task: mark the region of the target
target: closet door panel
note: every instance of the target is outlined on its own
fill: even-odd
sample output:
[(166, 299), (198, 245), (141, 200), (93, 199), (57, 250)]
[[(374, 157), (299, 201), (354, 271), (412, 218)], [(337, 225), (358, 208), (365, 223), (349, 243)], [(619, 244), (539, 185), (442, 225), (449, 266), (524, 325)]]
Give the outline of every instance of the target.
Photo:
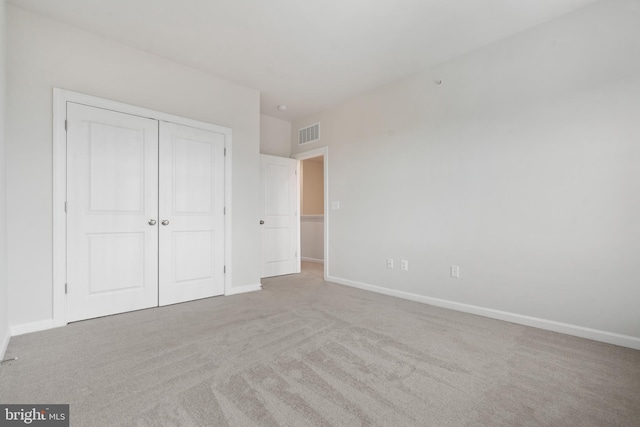
[(159, 260), (159, 303), (164, 305), (224, 294), (224, 157), (225, 135), (217, 133), (165, 122), (160, 122), (160, 184), (159, 212), (160, 222), (159, 237), (160, 241)]
[(67, 282), (67, 321), (75, 321), (156, 306), (158, 301), (157, 274), (158, 226), (149, 223), (157, 220), (158, 204), (158, 121), (69, 102), (67, 106)]

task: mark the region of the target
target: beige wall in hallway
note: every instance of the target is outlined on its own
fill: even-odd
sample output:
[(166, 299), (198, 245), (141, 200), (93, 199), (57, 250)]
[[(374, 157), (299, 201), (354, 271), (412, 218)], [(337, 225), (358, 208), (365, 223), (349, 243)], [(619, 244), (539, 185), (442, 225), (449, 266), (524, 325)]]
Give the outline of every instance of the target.
[(301, 199), (302, 207), (301, 211), (302, 215), (320, 215), (324, 214), (324, 163), (320, 157), (321, 160), (315, 159), (307, 159), (302, 161), (302, 195)]

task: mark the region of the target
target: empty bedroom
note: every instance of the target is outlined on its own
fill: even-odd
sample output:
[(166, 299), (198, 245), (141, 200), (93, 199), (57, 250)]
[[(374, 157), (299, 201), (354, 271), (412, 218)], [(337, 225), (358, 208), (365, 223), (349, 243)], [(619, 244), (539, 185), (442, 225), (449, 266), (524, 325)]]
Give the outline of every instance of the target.
[(0, 0), (0, 425), (165, 426), (640, 426), (640, 0), (351, 0), (320, 2), (285, 0)]

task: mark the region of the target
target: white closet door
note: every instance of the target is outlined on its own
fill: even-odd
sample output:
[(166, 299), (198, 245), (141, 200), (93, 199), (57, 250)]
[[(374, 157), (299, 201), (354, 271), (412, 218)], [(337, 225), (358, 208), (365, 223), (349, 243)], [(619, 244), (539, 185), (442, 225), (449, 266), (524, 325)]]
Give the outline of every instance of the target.
[(298, 253), (299, 208), (297, 179), (296, 175), (298, 160), (267, 155), (261, 155), (261, 180), (263, 207), (263, 215), (261, 220), (263, 253), (262, 268), (262, 277), (268, 277), (296, 273), (300, 272), (300, 260)]
[(68, 130), (67, 135), (67, 251), (67, 322), (156, 306), (158, 299), (157, 277), (158, 271), (157, 249), (158, 237), (157, 211), (158, 207), (158, 121), (68, 102), (67, 107)]
[(164, 305), (224, 294), (224, 158), (225, 135), (171, 123), (160, 122), (160, 141), (159, 258), (159, 304)]

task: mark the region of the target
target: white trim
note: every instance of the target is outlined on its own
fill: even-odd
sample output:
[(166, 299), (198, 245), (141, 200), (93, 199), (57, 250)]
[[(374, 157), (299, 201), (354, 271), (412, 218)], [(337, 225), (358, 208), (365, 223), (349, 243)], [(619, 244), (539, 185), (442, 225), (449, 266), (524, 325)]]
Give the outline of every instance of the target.
[[(303, 194), (303, 176), (304, 172), (302, 162), (296, 160), (295, 164), (296, 170), (296, 206), (295, 231), (296, 231), (295, 242), (296, 268), (295, 273), (302, 273), (302, 232), (301, 228), (302, 218)], [(262, 245), (264, 250), (264, 233), (263, 236)], [(264, 183), (261, 183), (264, 192)], [(266, 262), (263, 258), (262, 263)]]
[(300, 217), (302, 221), (314, 221), (318, 222), (324, 220), (324, 215), (322, 214), (318, 215), (301, 215), (301, 217)]
[(482, 316), (551, 331), (630, 348), (640, 350), (640, 337), (636, 337), (583, 327), (524, 315), (446, 300), (386, 288), (336, 277), (328, 277), (326, 280), (334, 283), (413, 301), (458, 311)]
[(305, 262), (309, 262), (313, 263), (324, 264), (324, 260), (320, 259), (306, 257), (302, 257), (301, 260)]
[[(323, 274), (325, 280), (328, 280), (329, 274), (329, 212), (329, 195), (330, 191), (329, 184), (329, 159), (328, 154), (329, 148), (326, 146), (295, 154), (290, 157), (299, 161), (315, 157), (323, 156), (324, 164), (324, 246), (324, 270)], [(300, 242), (298, 246), (300, 247)]]
[(257, 284), (255, 285), (248, 285), (237, 287), (233, 287), (229, 289), (229, 290), (225, 292), (225, 296), (228, 296), (240, 294), (249, 292), (258, 291), (262, 289), (262, 285), (261, 284)]
[(11, 331), (7, 330), (7, 335), (2, 343), (0, 343), (0, 360), (3, 360), (11, 337), (10, 332)]
[(53, 317), (48, 328), (66, 325), (66, 299), (65, 295), (66, 271), (66, 216), (64, 209), (66, 198), (66, 160), (67, 160), (65, 123), (67, 101), (153, 119), (220, 133), (225, 135), (225, 205), (226, 209), (225, 222), (225, 257), (224, 264), (227, 268), (224, 281), (225, 293), (231, 288), (232, 278), (231, 269), (232, 261), (231, 257), (232, 227), (232, 187), (231, 183), (232, 171), (232, 129), (226, 127), (198, 121), (170, 114), (66, 90), (54, 87), (53, 92), (53, 185), (52, 193), (53, 199), (53, 272), (52, 276), (53, 288)]
[(232, 135), (231, 129), (227, 139), (225, 136), (225, 257), (225, 276), (224, 283), (225, 293), (226, 295), (226, 290), (232, 287), (232, 217), (232, 161)]
[(65, 294), (66, 272), (66, 219), (65, 206), (67, 186), (66, 181), (66, 162), (67, 158), (66, 141), (66, 131), (65, 127), (67, 94), (62, 89), (53, 88), (53, 177), (52, 181), (53, 237), (53, 272), (52, 276), (53, 318), (53, 326), (61, 326), (66, 325), (66, 298)]
[(10, 331), (12, 337), (35, 332), (51, 329), (56, 327), (52, 318), (45, 320), (23, 324), (11, 326)]

